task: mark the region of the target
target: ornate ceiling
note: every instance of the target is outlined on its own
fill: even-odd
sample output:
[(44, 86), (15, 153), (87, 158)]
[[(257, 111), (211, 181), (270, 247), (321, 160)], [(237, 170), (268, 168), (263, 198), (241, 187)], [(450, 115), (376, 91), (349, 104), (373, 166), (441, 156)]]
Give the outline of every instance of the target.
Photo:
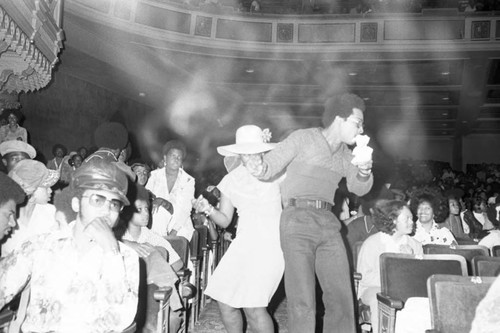
[[(500, 18), (490, 14), (486, 16), (458, 14), (447, 16), (412, 14), (399, 17), (392, 13), (390, 18), (379, 16), (284, 16), (216, 15), (198, 12), (160, 0), (95, 1), (85, 0), (67, 0), (64, 14), (65, 48), (60, 69), (72, 75), (170, 113), (170, 121), (211, 121), (215, 124), (232, 128), (250, 122), (277, 129), (282, 134), (293, 128), (319, 125), (323, 102), (328, 95), (345, 90), (354, 92), (365, 99), (368, 109), (366, 116), (367, 131), (398, 131), (403, 135), (455, 138), (474, 133), (500, 133)], [(221, 138), (233, 135), (234, 130), (220, 134)], [(175, 123), (181, 135), (184, 129)]]
[(42, 1), (1, 1), (0, 6), (0, 89), (2, 96), (9, 96), (5, 98), (0, 98), (1, 101), (7, 101), (1, 107), (17, 107), (17, 93), (32, 91), (45, 87), (50, 81), (52, 77), (52, 71), (58, 60), (58, 54), (62, 47), (63, 33), (60, 24), (62, 5), (61, 0), (46, 0)]

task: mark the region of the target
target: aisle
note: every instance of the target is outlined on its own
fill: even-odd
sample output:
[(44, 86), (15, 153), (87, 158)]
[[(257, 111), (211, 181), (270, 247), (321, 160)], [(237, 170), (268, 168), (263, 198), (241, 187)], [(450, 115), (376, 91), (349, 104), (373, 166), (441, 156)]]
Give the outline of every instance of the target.
[[(206, 305), (206, 306), (202, 311), (198, 322), (190, 332), (197, 333), (211, 333), (226, 332), (222, 323), (218, 307), (216, 302), (212, 301)], [(269, 308), (275, 324), (275, 333), (288, 333), (287, 324), (286, 301), (284, 294), (284, 290), (281, 284), (271, 303)], [(246, 331), (249, 333), (252, 331)]]

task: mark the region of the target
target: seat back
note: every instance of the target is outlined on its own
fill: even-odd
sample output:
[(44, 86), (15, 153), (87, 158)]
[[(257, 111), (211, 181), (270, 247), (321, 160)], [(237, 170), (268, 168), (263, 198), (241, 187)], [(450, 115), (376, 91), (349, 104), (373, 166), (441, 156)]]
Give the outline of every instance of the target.
[(427, 286), (430, 300), (432, 328), (441, 333), (468, 333), (475, 315), (475, 311), (480, 301), (483, 299), (495, 278), (491, 277), (467, 277), (448, 275), (433, 275), (428, 279)]
[(200, 237), (199, 232), (197, 228), (195, 228), (192, 235), (191, 241), (189, 242), (190, 256), (190, 260), (192, 261), (201, 260), (202, 254), (201, 248), (200, 245)]
[(455, 254), (463, 256), (467, 262), (468, 271), (469, 275), (473, 275), (472, 262), (472, 258), (476, 256), (489, 256), (489, 250), (487, 247), (478, 245), (451, 245), (453, 246), (444, 245), (428, 244), (423, 246), (424, 252), (426, 254)]
[(357, 271), (357, 263), (359, 252), (361, 248), (364, 241), (358, 241), (354, 244), (353, 249), (353, 267), (354, 271)]
[(182, 261), (184, 265), (184, 267), (187, 267), (188, 262), (189, 258), (189, 241), (185, 238), (181, 236), (166, 236), (165, 239), (169, 241), (172, 247), (177, 253)]
[(406, 254), (388, 253), (383, 253), (380, 257), (381, 287), (381, 293), (404, 302), (410, 297), (427, 297), (427, 287), (426, 285), (428, 277), (435, 274), (467, 275), (467, 269), (465, 260), (462, 256), (456, 255), (428, 255), (418, 256)]
[(196, 229), (199, 235), (199, 245), (202, 251), (208, 248), (210, 242), (209, 240), (208, 227), (203, 225), (198, 225), (200, 226), (195, 226), (195, 231)]
[(478, 242), (470, 238), (456, 238), (458, 245), (477, 245), (478, 243)]
[(500, 245), (496, 245), (492, 247), (491, 251), (491, 255), (495, 257), (500, 257)]
[(500, 257), (481, 256), (477, 256), (472, 259), (472, 265), (474, 276), (494, 277), (500, 275)]

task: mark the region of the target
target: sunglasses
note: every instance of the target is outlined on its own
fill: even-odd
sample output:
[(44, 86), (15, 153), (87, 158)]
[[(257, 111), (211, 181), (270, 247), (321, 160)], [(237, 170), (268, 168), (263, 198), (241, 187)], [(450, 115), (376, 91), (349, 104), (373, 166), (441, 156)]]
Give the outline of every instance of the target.
[(115, 212), (119, 212), (123, 211), (124, 203), (117, 199), (109, 199), (102, 195), (96, 194), (92, 194), (87, 196), (83, 196), (81, 197), (88, 198), (89, 198), (89, 202), (91, 206), (99, 208), (103, 207), (106, 202), (109, 202), (109, 207), (111, 211)]

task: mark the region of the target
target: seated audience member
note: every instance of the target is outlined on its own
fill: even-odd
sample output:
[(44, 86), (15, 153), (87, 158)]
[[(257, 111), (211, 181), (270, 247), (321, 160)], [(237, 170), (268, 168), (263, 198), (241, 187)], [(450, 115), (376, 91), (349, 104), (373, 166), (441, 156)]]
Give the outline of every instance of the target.
[(376, 200), (369, 201), (363, 201), (361, 205), (363, 214), (355, 219), (347, 225), (346, 232), (346, 238), (351, 249), (352, 254), (354, 254), (354, 247), (357, 242), (363, 241), (372, 235), (379, 231), (375, 226), (372, 219), (371, 211)]
[(19, 216), (17, 221), (18, 227), (2, 245), (2, 256), (6, 256), (31, 237), (51, 232), (61, 228), (55, 219), (55, 207), (47, 202), (50, 202), (52, 192), (51, 187), (59, 180), (59, 172), (47, 169), (43, 163), (33, 160), (22, 160), (8, 173), (9, 177), (19, 184), (26, 194), (28, 198), (27, 202), (19, 207)]
[(23, 117), (20, 111), (16, 109), (12, 109), (10, 110), (6, 110), (2, 112), (7, 116), (8, 124), (4, 125), (0, 127), (0, 143), (11, 140), (15, 140), (19, 141), (28, 142), (27, 132), (25, 128), (21, 127), (19, 124)]
[(359, 252), (357, 264), (357, 271), (362, 274), (362, 278), (359, 284), (358, 296), (366, 304), (370, 306), (371, 317), (371, 321), (373, 332), (378, 332), (378, 303), (376, 294), (381, 291), (380, 270), (379, 258), (381, 254), (386, 252), (422, 255), (423, 251), (421, 243), (409, 236), (413, 230), (413, 216), (409, 208), (404, 202), (395, 200), (379, 200), (372, 209), (372, 216), (373, 222), (378, 231), (376, 234), (372, 235), (365, 240)]
[(472, 322), (470, 333), (496, 333), (499, 331), (500, 323), (500, 277), (499, 275), (489, 289), (485, 297), (481, 300), (476, 309), (474, 318)]
[(153, 206), (152, 211), (153, 215), (152, 230), (163, 236), (171, 235), (184, 237), (190, 241), (194, 230), (193, 224), (191, 220), (191, 215), (192, 205), (191, 201), (194, 197), (195, 179), (182, 169), (182, 163), (186, 157), (187, 151), (185, 146), (182, 142), (175, 140), (167, 142), (163, 147), (162, 152), (164, 163), (163, 167), (152, 171), (146, 186), (156, 197), (153, 201)]
[(167, 240), (154, 232), (147, 227), (150, 219), (150, 193), (142, 186), (135, 184), (131, 188), (132, 194), (128, 197), (134, 200), (134, 204), (124, 210), (121, 220), (115, 229), (115, 233), (124, 243), (128, 245), (136, 251), (140, 257), (147, 257), (154, 249), (154, 247), (163, 247), (168, 253), (168, 262), (174, 267), (176, 271), (182, 269), (183, 263), (179, 256), (175, 251)]
[(19, 161), (27, 159), (34, 159), (36, 156), (36, 150), (29, 144), (22, 141), (12, 140), (0, 143), (0, 153), (2, 156), (2, 161), (6, 169), (7, 173), (12, 170), (12, 169)]
[(130, 180), (135, 181), (136, 175), (132, 172), (131, 168), (118, 158), (124, 149), (125, 150), (128, 143), (128, 131), (123, 124), (116, 122), (106, 122), (99, 125), (94, 134), (94, 139), (99, 148), (98, 150), (88, 156), (83, 163), (86, 163), (95, 159), (101, 159), (106, 161), (115, 163), (120, 169), (124, 171)]
[(63, 162), (64, 157), (67, 155), (67, 149), (64, 145), (60, 144), (55, 144), (52, 149), (52, 151), (54, 158), (48, 161), (47, 164), (47, 168), (54, 170), (61, 170)]
[(60, 227), (62, 228), (66, 225), (75, 220), (77, 215), (75, 211), (73, 211), (71, 204), (71, 198), (72, 188), (66, 187), (60, 191), (56, 191), (54, 195), (54, 205), (56, 209), (55, 218)]
[(87, 148), (83, 146), (82, 146), (77, 149), (77, 153), (81, 156), (84, 161), (88, 155), (88, 151), (89, 152)]
[(424, 245), (429, 244), (436, 244), (447, 245), (456, 244), (456, 241), (453, 235), (448, 228), (438, 225), (438, 223), (442, 223), (448, 215), (449, 209), (449, 205), (447, 199), (436, 190), (426, 188), (422, 188), (413, 192), (410, 201), (410, 205), (412, 212), (416, 214), (417, 218), (416, 225), (416, 230), (413, 238)]
[(128, 131), (122, 124), (115, 122), (106, 122), (99, 125), (94, 134), (94, 139), (98, 147), (99, 147), (97, 151), (87, 157), (84, 162), (85, 163), (93, 159), (103, 159), (109, 162), (117, 162), (121, 151), (127, 146), (128, 140)]
[(448, 197), (449, 207), (449, 215), (443, 224), (446, 227), (450, 230), (456, 239), (469, 239), (468, 234), (464, 232), (463, 227), (463, 222), (460, 215), (460, 207), (459, 203), (457, 199), (453, 197)]
[(140, 161), (133, 163), (131, 166), (132, 171), (136, 174), (137, 178), (137, 183), (142, 186), (145, 186), (148, 181), (151, 172), (151, 168), (145, 163), (141, 161)]
[(494, 226), (492, 222), (488, 219), (487, 210), (486, 199), (480, 196), (475, 196), (470, 203), (471, 209), (464, 211), (463, 216), (463, 221), (467, 226), (469, 230), (469, 234), (470, 238), (477, 239), (481, 239), (487, 235), (489, 230), (493, 230)]
[(76, 170), (78, 168), (82, 165), (83, 161), (83, 157), (77, 153), (73, 155), (69, 161), (70, 166), (72, 167), (72, 171)]
[(493, 203), (487, 207), (487, 216), (489, 220), (493, 225), (496, 230), (500, 227), (500, 196), (495, 196), (497, 197), (493, 197), (494, 199)]
[(16, 205), (22, 203), (25, 199), (25, 193), (19, 185), (6, 175), (0, 172), (0, 240), (9, 235), (10, 231), (16, 226)]
[(79, 168), (75, 174), (70, 185), (73, 191), (71, 197), (72, 208), (77, 214), (76, 220), (70, 223), (67, 229), (53, 233), (41, 235), (28, 240), (0, 262), (0, 308), (6, 304), (30, 282), (31, 293), (29, 303), (26, 310), (26, 318), (22, 325), (22, 332), (74, 332), (78, 333), (122, 331), (132, 323), (137, 309), (139, 270), (138, 258), (134, 250), (116, 241), (111, 229), (118, 219), (119, 213), (129, 202), (126, 197), (127, 187), (127, 176), (114, 165), (99, 161), (95, 161)]
[[(183, 267), (183, 263), (178, 255), (167, 240), (147, 228), (149, 222), (150, 212), (150, 194), (145, 188), (137, 184), (133, 184), (129, 189), (128, 198), (133, 204), (125, 208), (121, 215), (122, 219), (114, 229), (115, 234), (119, 240), (136, 251), (139, 256), (144, 260), (147, 273), (147, 284), (159, 287), (172, 287), (173, 292), (170, 298), (171, 315), (170, 320), (170, 332), (177, 332), (180, 326), (181, 312), (183, 308), (178, 292), (176, 292), (176, 284), (179, 280), (174, 270), (178, 271)], [(155, 311), (147, 311), (145, 327), (143, 332), (156, 332), (156, 315), (159, 308), (147, 300), (147, 304), (154, 307)], [(157, 249), (157, 247), (167, 250), (168, 262)]]
[(63, 159), (61, 170), (61, 176), (60, 178), (63, 183), (68, 184), (70, 183), (72, 173), (79, 167), (80, 167), (83, 162), (83, 158), (76, 152), (75, 153), (74, 151), (69, 153), (69, 155), (65, 156)]

